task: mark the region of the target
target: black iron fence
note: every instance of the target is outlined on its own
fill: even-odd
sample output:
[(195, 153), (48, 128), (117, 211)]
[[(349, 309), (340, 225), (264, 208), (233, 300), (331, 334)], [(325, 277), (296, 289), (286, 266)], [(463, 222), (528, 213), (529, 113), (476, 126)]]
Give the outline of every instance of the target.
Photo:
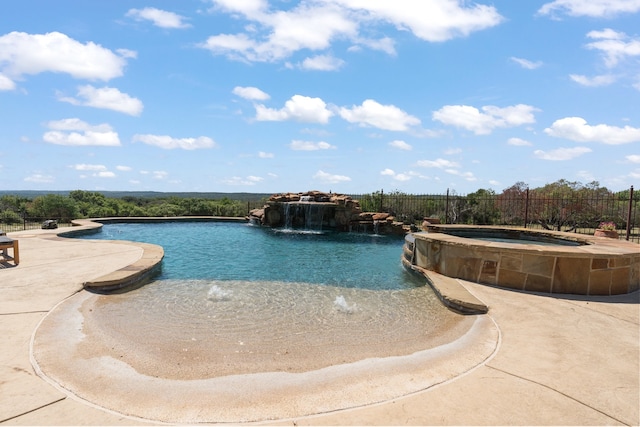
[(51, 229), (61, 227), (69, 227), (72, 225), (70, 221), (61, 218), (39, 217), (28, 217), (20, 217), (8, 219), (4, 218), (0, 219), (0, 230), (6, 233), (18, 231), (40, 229), (44, 228), (47, 229)]
[[(545, 229), (586, 234), (593, 234), (602, 222), (613, 222), (621, 238), (640, 243), (640, 200), (632, 187), (626, 191), (616, 193), (608, 192), (576, 192), (565, 195), (551, 195), (528, 189), (520, 191), (497, 194), (481, 191), (466, 195), (457, 194), (448, 190), (445, 194), (425, 195), (415, 195), (398, 192), (386, 193), (382, 190), (366, 194), (349, 194), (352, 198), (358, 200), (363, 211), (391, 213), (398, 221), (419, 226), (425, 218), (436, 218), (442, 223), (451, 224), (502, 225)], [(6, 232), (41, 228), (44, 220), (57, 220), (59, 227), (71, 226), (70, 221), (57, 218), (31, 218), (17, 214), (0, 216), (0, 229)], [(245, 208), (240, 201), (232, 204), (233, 209), (218, 210), (211, 212), (199, 212), (198, 215), (230, 216), (244, 216), (253, 209), (262, 207), (267, 199), (247, 200)], [(190, 215), (195, 213), (188, 211), (153, 215), (158, 216)]]
[(475, 193), (468, 195), (461, 195), (449, 192), (439, 195), (412, 195), (396, 192), (386, 193), (382, 190), (374, 193), (349, 196), (360, 201), (362, 211), (385, 212), (390, 213), (398, 220), (410, 224), (419, 224), (426, 218), (437, 218), (441, 223), (452, 224), (502, 225), (591, 234), (604, 222), (613, 223), (623, 239), (640, 243), (640, 201), (634, 198), (634, 191), (632, 186), (629, 191), (617, 193), (605, 192), (594, 194), (547, 195), (527, 190), (503, 194)]

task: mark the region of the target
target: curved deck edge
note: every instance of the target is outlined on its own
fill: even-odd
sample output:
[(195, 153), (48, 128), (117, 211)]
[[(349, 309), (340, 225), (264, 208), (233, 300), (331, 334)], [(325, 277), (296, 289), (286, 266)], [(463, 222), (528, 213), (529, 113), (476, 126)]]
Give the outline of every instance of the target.
[[(158, 272), (164, 255), (164, 249), (158, 245), (146, 243), (119, 240), (109, 241), (115, 244), (125, 244), (140, 247), (143, 251), (141, 258), (134, 263), (89, 281), (83, 283), (83, 288), (90, 291), (105, 292), (109, 292), (136, 285)], [(103, 224), (97, 220), (85, 219), (71, 221), (74, 227), (55, 233), (59, 237), (71, 237), (84, 234), (96, 233), (102, 228)]]

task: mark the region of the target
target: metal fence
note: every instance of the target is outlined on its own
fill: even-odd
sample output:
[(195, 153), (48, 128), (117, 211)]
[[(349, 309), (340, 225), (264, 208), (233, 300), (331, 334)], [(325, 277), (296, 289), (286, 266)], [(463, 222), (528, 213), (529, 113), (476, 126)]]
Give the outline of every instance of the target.
[[(586, 234), (593, 234), (601, 222), (614, 222), (621, 238), (640, 243), (640, 200), (634, 193), (633, 185), (629, 190), (617, 193), (605, 192), (579, 192), (566, 196), (551, 196), (535, 191), (524, 190), (519, 192), (503, 193), (498, 195), (487, 192), (478, 192), (467, 195), (456, 194), (447, 190), (446, 194), (426, 195), (415, 195), (396, 192), (386, 193), (382, 190), (373, 193), (348, 195), (360, 202), (361, 209), (366, 212), (386, 212), (391, 214), (398, 220), (408, 224), (420, 225), (424, 218), (438, 218), (441, 223), (452, 224), (500, 225), (539, 228)], [(41, 228), (43, 220), (58, 218), (33, 218), (19, 217), (10, 221), (0, 219), (0, 229), (6, 232)], [(267, 199), (261, 198), (246, 202), (246, 215), (253, 209), (262, 207)], [(227, 215), (244, 216), (242, 207)], [(71, 225), (58, 221), (59, 228)], [(211, 215), (222, 215), (212, 211)]]
[(54, 228), (49, 224), (45, 224), (45, 221), (55, 221), (56, 228), (59, 227), (69, 227), (73, 224), (67, 221), (63, 221), (59, 218), (29, 217), (23, 217), (18, 220), (7, 221), (6, 219), (0, 221), (0, 230), (6, 233), (18, 231), (39, 229), (44, 228)]
[(634, 198), (633, 186), (627, 191), (618, 193), (576, 194), (565, 196), (550, 196), (527, 190), (521, 192), (496, 195), (491, 193), (463, 195), (448, 192), (440, 195), (411, 195), (397, 192), (389, 193), (382, 191), (362, 195), (352, 194), (352, 198), (359, 200), (363, 211), (384, 212), (390, 213), (398, 220), (410, 224), (419, 224), (425, 217), (438, 218), (441, 223), (453, 224), (501, 225), (537, 228), (585, 234), (593, 234), (602, 222), (613, 222), (623, 239), (640, 243), (640, 201)]

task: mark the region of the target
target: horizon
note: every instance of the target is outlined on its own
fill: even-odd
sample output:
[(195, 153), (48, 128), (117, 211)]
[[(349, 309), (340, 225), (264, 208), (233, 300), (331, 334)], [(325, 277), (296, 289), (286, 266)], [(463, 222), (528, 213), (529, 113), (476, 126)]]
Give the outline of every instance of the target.
[(484, 188), (499, 193), (521, 181), (533, 189), (562, 180), (586, 184), (596, 181), (613, 192), (626, 191), (640, 179), (640, 38), (637, 27), (640, 2), (625, 0), (541, 0), (536, 2), (437, 0), (400, 0), (395, 2), (347, 0), (219, 0), (84, 2), (33, 0), (3, 5), (0, 21), (0, 178), (0, 191), (64, 192), (77, 186), (87, 191), (122, 192), (276, 194), (301, 188), (344, 194), (366, 194), (385, 189), (411, 194), (471, 193)]

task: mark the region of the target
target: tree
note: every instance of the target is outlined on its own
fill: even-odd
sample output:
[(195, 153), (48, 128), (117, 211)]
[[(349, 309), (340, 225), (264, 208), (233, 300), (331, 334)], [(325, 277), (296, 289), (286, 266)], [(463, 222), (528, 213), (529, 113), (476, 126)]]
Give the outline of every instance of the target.
[(502, 223), (514, 225), (526, 226), (525, 222), (527, 215), (527, 211), (526, 206), (529, 189), (527, 184), (521, 181), (520, 181), (509, 187), (503, 190), (501, 194), (496, 197), (496, 205), (501, 213), (502, 219)]
[(561, 179), (555, 182), (533, 190), (530, 196), (530, 209), (531, 217), (546, 229), (561, 231), (573, 231), (579, 227), (595, 227), (599, 221), (612, 219), (603, 217), (602, 213), (610, 210), (607, 206), (612, 202), (612, 193), (595, 181), (586, 185)]
[(471, 222), (474, 224), (490, 225), (495, 224), (500, 217), (500, 212), (495, 203), (495, 193), (493, 190), (481, 189), (474, 193), (468, 194), (467, 197), (467, 203), (469, 207), (471, 215)]
[(61, 222), (69, 222), (73, 219), (79, 217), (79, 211), (75, 201), (72, 198), (54, 194), (50, 194), (48, 195), (36, 197), (30, 205), (28, 205), (27, 210), (29, 216), (40, 218), (57, 219)]

